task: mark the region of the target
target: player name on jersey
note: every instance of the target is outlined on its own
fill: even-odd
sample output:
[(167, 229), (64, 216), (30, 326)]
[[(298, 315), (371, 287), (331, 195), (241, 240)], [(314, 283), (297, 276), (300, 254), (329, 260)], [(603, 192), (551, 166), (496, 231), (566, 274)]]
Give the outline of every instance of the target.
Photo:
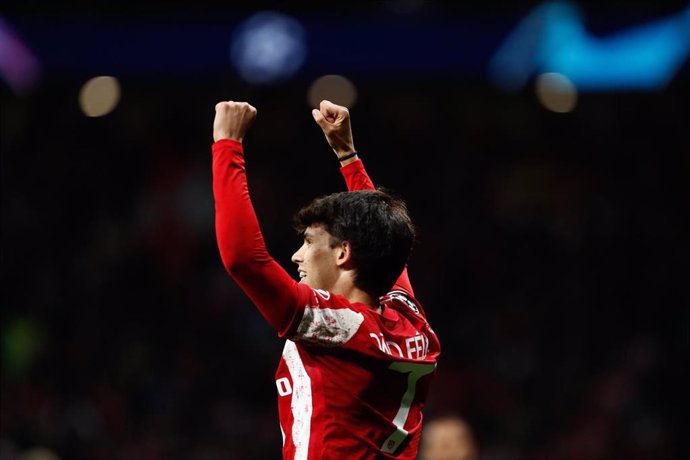
[(427, 357), (429, 346), (429, 338), (424, 334), (418, 332), (415, 336), (406, 338), (402, 346), (396, 342), (385, 339), (383, 333), (379, 333), (379, 335), (372, 333), (369, 334), (371, 338), (375, 340), (379, 350), (390, 355), (395, 356), (394, 351), (400, 357), (412, 360), (423, 360)]

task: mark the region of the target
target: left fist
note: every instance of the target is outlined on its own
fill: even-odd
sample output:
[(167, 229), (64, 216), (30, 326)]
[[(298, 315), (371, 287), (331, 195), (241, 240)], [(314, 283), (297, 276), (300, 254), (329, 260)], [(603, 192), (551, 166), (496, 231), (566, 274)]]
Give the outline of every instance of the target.
[(324, 99), (320, 104), (320, 109), (312, 109), (312, 114), (316, 122), (322, 130), (329, 144), (338, 157), (351, 153), (355, 151), (350, 123), (350, 114), (346, 107), (337, 105)]
[(215, 108), (216, 112), (213, 127), (213, 134), (214, 142), (223, 139), (230, 139), (242, 142), (244, 136), (256, 117), (257, 111), (254, 107), (245, 102), (224, 101), (218, 103)]

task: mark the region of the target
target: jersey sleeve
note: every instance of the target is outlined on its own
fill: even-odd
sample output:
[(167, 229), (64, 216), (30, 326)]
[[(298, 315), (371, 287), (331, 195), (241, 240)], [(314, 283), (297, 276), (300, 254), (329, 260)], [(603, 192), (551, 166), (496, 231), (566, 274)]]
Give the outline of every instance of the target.
[(295, 320), (286, 334), (287, 338), (302, 345), (319, 348), (338, 348), (355, 351), (359, 354), (366, 355), (380, 359), (389, 359), (380, 347), (383, 318), (377, 312), (367, 305), (351, 302), (342, 296), (326, 291), (299, 284), (299, 289), (304, 292), (308, 302), (301, 307), (301, 314), (295, 316)]
[[(341, 167), (341, 172), (344, 178), (349, 191), (366, 190), (375, 190), (374, 185), (367, 173), (361, 160), (358, 160)], [(414, 294), (408, 274), (406, 266), (390, 291), (404, 291), (414, 298)]]
[(287, 337), (294, 341), (326, 348), (344, 346), (358, 333), (365, 322), (365, 316), (371, 315), (371, 308), (358, 304), (352, 304), (343, 297), (324, 290), (311, 288), (306, 285), (299, 285), (298, 289), (303, 292), (301, 297), (306, 299), (306, 303), (300, 306), (301, 314), (295, 316), (292, 325), (288, 328)]
[(281, 336), (285, 335), (302, 311), (300, 307), (308, 303), (307, 293), (299, 289), (298, 284), (268, 253), (249, 194), (245, 168), (245, 162), (242, 144), (234, 140), (224, 139), (213, 144), (213, 191), (215, 203), (215, 227), (218, 246), (225, 269), (252, 301), (266, 320)]

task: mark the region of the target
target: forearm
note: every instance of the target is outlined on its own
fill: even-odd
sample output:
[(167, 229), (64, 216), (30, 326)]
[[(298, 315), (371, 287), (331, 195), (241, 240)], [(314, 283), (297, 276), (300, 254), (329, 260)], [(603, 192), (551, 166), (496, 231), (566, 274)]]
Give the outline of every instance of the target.
[(250, 198), (247, 184), (242, 144), (236, 141), (226, 139), (216, 142), (213, 146), (213, 190), (215, 202), (216, 222), (215, 222), (217, 241), (222, 261), (227, 271), (254, 303), (270, 325), (283, 334), (297, 312), (299, 303), (299, 293), (296, 282), (275, 261), (268, 253)]
[(349, 191), (368, 190), (375, 190), (375, 187), (368, 175), (361, 160), (354, 158), (343, 163), (340, 169)]
[(266, 249), (254, 210), (250, 200), (247, 183), (242, 144), (236, 141), (225, 139), (213, 144), (213, 190), (215, 203), (216, 227), (216, 233), (221, 257), (225, 267), (228, 272), (241, 270), (243, 266), (266, 263), (271, 259)]

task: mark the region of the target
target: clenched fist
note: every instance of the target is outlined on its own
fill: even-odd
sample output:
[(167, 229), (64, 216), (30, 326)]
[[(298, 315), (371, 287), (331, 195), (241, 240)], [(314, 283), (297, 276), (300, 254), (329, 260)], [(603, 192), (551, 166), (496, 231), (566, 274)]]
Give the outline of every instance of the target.
[(213, 127), (213, 135), (214, 141), (225, 139), (232, 139), (241, 142), (246, 132), (254, 121), (257, 111), (254, 107), (245, 102), (224, 101), (218, 103), (215, 108), (216, 112)]
[(316, 122), (324, 133), (329, 144), (339, 158), (355, 151), (351, 129), (349, 112), (347, 108), (342, 106), (337, 105), (324, 99), (320, 104), (320, 108), (312, 110), (312, 114)]

